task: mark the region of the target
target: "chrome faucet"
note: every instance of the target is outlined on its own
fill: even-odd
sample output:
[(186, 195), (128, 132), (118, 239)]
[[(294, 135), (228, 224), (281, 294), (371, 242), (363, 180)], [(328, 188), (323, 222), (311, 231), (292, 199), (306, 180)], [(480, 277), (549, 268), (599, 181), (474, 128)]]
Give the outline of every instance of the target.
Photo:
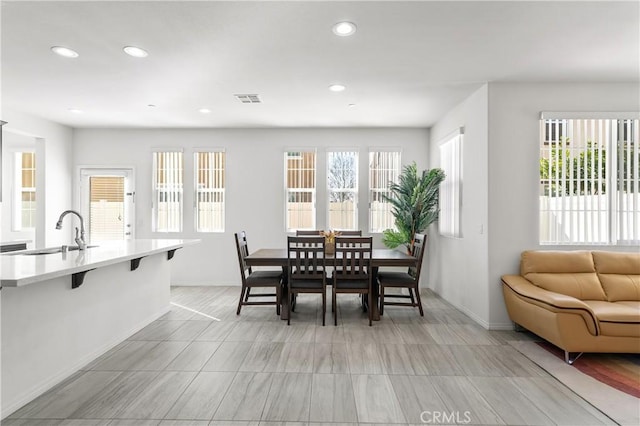
[(80, 230), (75, 226), (75, 241), (78, 246), (78, 250), (86, 250), (85, 233), (84, 222), (83, 218), (77, 211), (73, 210), (65, 210), (60, 216), (56, 224), (56, 229), (62, 229), (62, 221), (65, 216), (70, 213), (75, 214), (79, 218), (80, 222)]

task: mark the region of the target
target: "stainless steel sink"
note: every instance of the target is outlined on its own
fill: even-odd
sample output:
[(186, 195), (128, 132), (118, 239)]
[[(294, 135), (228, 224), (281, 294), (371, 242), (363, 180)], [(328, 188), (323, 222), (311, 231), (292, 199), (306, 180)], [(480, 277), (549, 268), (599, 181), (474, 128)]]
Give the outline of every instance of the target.
[[(78, 247), (76, 246), (70, 246), (69, 248), (68, 246), (68, 251), (77, 251), (78, 249)], [(100, 246), (96, 245), (87, 245), (86, 248), (87, 249), (98, 247)]]
[[(13, 256), (18, 255), (44, 255), (60, 253), (63, 251), (62, 247), (50, 247), (52, 248), (37, 249), (22, 251), (18, 251), (2, 254), (5, 255)], [(78, 246), (69, 246), (67, 251), (78, 251)], [(98, 247), (98, 245), (88, 245), (86, 248), (88, 249)]]

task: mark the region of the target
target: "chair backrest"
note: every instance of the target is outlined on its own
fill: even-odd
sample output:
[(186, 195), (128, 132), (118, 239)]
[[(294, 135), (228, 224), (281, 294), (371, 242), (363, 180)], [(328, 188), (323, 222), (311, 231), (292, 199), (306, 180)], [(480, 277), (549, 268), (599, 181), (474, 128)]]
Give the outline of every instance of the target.
[(288, 267), (289, 285), (295, 286), (295, 280), (314, 280), (312, 279), (324, 280), (325, 276), (325, 260), (324, 256), (325, 246), (325, 239), (321, 236), (303, 236), (297, 237), (289, 236), (287, 240), (288, 260)]
[(241, 274), (242, 281), (244, 285), (247, 274), (251, 274), (252, 271), (250, 266), (247, 266), (245, 259), (249, 254), (248, 244), (245, 231), (241, 231), (240, 233), (234, 233), (236, 245), (238, 258)]
[(336, 238), (335, 246), (334, 267), (335, 265), (334, 279), (345, 280), (358, 280), (369, 279), (371, 275), (372, 241), (372, 237), (356, 237), (342, 236)]
[(412, 253), (413, 256), (417, 258), (417, 262), (415, 267), (409, 267), (409, 274), (414, 277), (416, 281), (419, 281), (420, 275), (424, 254), (426, 250), (427, 235), (423, 234), (417, 233), (414, 236), (414, 243)]
[(296, 230), (296, 236), (318, 236), (322, 235), (323, 231), (324, 230)]

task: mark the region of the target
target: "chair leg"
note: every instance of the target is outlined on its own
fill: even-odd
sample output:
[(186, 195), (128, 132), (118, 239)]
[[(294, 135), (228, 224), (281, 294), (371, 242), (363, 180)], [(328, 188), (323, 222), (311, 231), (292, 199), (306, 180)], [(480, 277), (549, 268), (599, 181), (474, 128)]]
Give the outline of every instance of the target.
[(276, 310), (277, 316), (280, 316), (280, 312), (281, 308), (280, 309), (281, 301), (281, 286), (279, 283), (276, 287)]
[(423, 309), (423, 308), (419, 291), (419, 289), (416, 285), (415, 290), (415, 292), (417, 300), (417, 302), (419, 310), (421, 316), (424, 316)]
[(326, 289), (322, 294), (322, 325), (325, 326), (326, 302)]
[(384, 287), (382, 284), (380, 287), (380, 291), (379, 300), (380, 298), (379, 305), (379, 311), (381, 317), (384, 313)]
[[(369, 319), (369, 326), (372, 326), (372, 309), (369, 309), (368, 315)], [(372, 296), (372, 292), (369, 292), (368, 294), (369, 306), (372, 306), (372, 301), (373, 303)]]
[(250, 294), (250, 288), (246, 288), (246, 290), (244, 300), (246, 302), (248, 301)]
[(333, 325), (337, 326), (338, 324), (338, 299), (336, 296), (336, 289), (334, 286), (333, 289), (331, 304), (333, 305)]
[[(288, 304), (288, 310), (287, 325), (290, 325), (290, 321), (292, 309), (291, 304), (292, 306), (291, 299)], [(291, 289), (289, 291), (291, 292), (290, 296), (290, 298), (292, 294)]]
[(413, 305), (415, 305), (415, 300), (414, 295), (412, 289), (413, 288), (408, 288), (408, 290), (412, 306)]
[(237, 309), (236, 315), (239, 315), (240, 313), (243, 302), (243, 298), (246, 290), (247, 292), (248, 290), (248, 288), (243, 285), (242, 287), (240, 296)]

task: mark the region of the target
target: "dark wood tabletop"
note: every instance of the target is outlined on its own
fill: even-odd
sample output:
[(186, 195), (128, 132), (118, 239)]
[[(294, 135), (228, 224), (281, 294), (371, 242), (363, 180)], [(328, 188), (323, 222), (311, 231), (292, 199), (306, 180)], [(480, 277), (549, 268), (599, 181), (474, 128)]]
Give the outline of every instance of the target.
[[(393, 249), (372, 249), (372, 266), (376, 267), (387, 266), (415, 266), (416, 258), (410, 255), (405, 252)], [(283, 248), (265, 248), (255, 251), (245, 258), (248, 266), (287, 266), (287, 250)]]
[[(375, 276), (379, 267), (405, 267), (414, 266), (416, 262), (416, 258), (410, 255), (405, 252), (393, 249), (372, 249), (372, 266), (375, 283)], [(254, 252), (245, 258), (247, 266), (280, 266), (286, 271), (288, 259), (287, 249), (283, 248), (264, 248)], [(372, 311), (373, 320), (379, 320), (380, 318), (378, 307), (378, 287), (376, 284), (372, 289), (373, 302)], [(288, 303), (288, 293), (285, 278), (283, 292), (283, 304)], [(283, 308), (281, 311), (281, 318), (286, 319), (287, 309)]]

